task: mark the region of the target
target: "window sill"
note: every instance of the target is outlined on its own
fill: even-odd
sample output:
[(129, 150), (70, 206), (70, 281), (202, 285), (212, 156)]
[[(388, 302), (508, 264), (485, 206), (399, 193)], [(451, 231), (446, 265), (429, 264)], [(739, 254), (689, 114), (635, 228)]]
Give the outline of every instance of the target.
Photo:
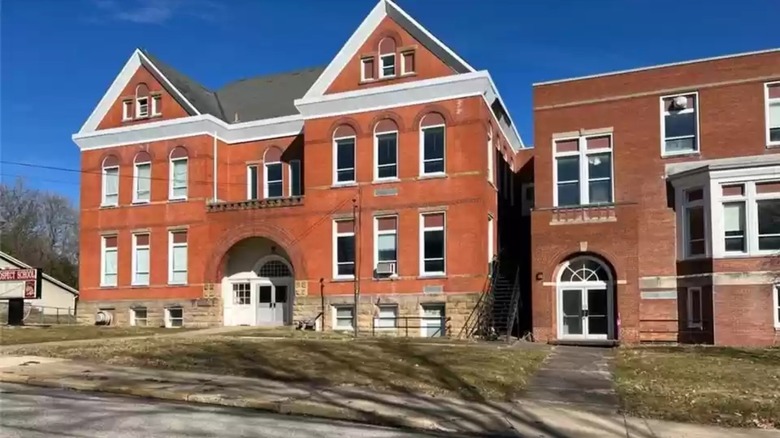
[(432, 273), (428, 274), (422, 274), (417, 277), (418, 280), (435, 279), (446, 279), (447, 277), (446, 273)]
[(335, 183), (331, 185), (332, 190), (333, 189), (342, 188), (352, 187), (356, 187), (359, 185), (355, 182), (345, 182), (343, 183)]
[(392, 275), (384, 277), (373, 277), (374, 282), (375, 281), (397, 281), (400, 279), (399, 275), (395, 274)]
[(101, 204), (99, 208), (102, 209), (112, 209), (117, 208), (120, 206), (117, 204)]
[(168, 283), (167, 286), (170, 287), (179, 287), (186, 286), (189, 284), (185, 282), (182, 283)]
[(397, 183), (401, 181), (400, 178), (387, 178), (383, 179), (376, 179), (371, 183), (376, 185), (381, 184)]
[(169, 198), (168, 201), (174, 203), (185, 202), (189, 199), (185, 197), (181, 198)]
[(134, 200), (131, 205), (136, 206), (143, 205), (147, 205), (151, 204), (151, 201), (148, 200), (144, 201), (138, 200)]
[(701, 260), (705, 260), (710, 258), (712, 257), (705, 254), (702, 255), (688, 256), (677, 260), (680, 262), (691, 261)]
[(423, 174), (419, 175), (416, 179), (419, 180), (438, 179), (447, 178), (447, 174), (445, 173), (436, 173), (434, 174)]
[(107, 285), (101, 284), (99, 287), (103, 289), (115, 289), (119, 286), (115, 285)]
[(675, 158), (696, 157), (700, 157), (701, 153), (698, 151), (683, 151), (685, 152), (666, 153), (662, 153), (661, 156), (662, 159), (671, 158)]
[(368, 79), (361, 79), (358, 85), (364, 85), (376, 83), (386, 82), (399, 79), (412, 77), (417, 76), (417, 72), (406, 72), (399, 75), (386, 76)]
[(780, 142), (771, 142), (766, 145), (767, 149), (773, 149), (780, 148)]
[(701, 324), (690, 324), (686, 326), (688, 327), (686, 328), (693, 330), (703, 330), (703, 325)]
[(131, 288), (135, 289), (148, 288), (149, 288), (150, 285), (148, 284), (131, 284)]
[(331, 283), (341, 283), (354, 282), (356, 277), (352, 276), (350, 277), (335, 277), (331, 279)]

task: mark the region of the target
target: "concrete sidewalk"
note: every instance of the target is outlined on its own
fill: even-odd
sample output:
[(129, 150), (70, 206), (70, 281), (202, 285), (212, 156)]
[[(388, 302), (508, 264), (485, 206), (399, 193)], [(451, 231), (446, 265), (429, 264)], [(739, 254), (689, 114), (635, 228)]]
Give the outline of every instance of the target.
[(453, 432), (461, 436), (582, 437), (639, 437), (644, 438), (685, 437), (780, 437), (780, 431), (726, 429), (631, 418), (615, 413), (586, 411), (569, 404), (520, 401), (512, 403), (478, 402), (413, 394), (384, 393), (349, 387), (317, 387), (308, 382), (267, 380), (205, 374), (112, 366), (41, 357), (0, 356), (0, 381), (4, 382), (130, 395), (151, 398), (257, 409), (273, 412), (362, 422), (430, 431)]

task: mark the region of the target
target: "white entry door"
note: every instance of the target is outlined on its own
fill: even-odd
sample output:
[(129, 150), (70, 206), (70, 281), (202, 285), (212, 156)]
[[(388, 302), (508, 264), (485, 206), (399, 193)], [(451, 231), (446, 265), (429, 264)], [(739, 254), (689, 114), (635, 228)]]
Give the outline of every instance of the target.
[(275, 325), (274, 295), (274, 287), (272, 284), (264, 283), (256, 284), (257, 307), (256, 310), (256, 325)]
[(608, 339), (611, 334), (610, 323), (611, 319), (611, 301), (607, 287), (598, 286), (596, 287), (563, 287), (559, 288), (558, 300), (559, 304), (558, 311), (559, 316), (558, 320), (559, 338), (578, 339)]
[(278, 325), (283, 325), (287, 324), (288, 300), (288, 285), (284, 284), (275, 284), (274, 287), (275, 288), (273, 310), (274, 308), (274, 323)]
[(227, 311), (225, 319), (226, 325), (255, 325), (255, 315), (252, 296), (252, 288), (250, 282), (236, 282), (231, 284), (231, 291), (232, 297), (226, 297), (227, 302), (225, 307)]
[(422, 306), (421, 333), (423, 337), (439, 337), (444, 336), (445, 328), (444, 320), (445, 318), (445, 306), (442, 304), (424, 304)]

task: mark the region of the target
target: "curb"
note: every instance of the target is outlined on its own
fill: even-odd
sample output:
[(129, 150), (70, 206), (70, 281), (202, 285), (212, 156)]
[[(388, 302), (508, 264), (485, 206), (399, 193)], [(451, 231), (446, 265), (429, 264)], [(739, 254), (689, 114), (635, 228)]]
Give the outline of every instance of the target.
[(5, 373), (0, 375), (0, 383), (6, 383), (89, 392), (129, 396), (140, 398), (249, 409), (285, 415), (294, 415), (326, 419), (370, 424), (380, 426), (435, 432), (441, 432), (446, 430), (437, 423), (426, 418), (407, 418), (393, 417), (374, 412), (363, 411), (300, 399), (274, 401), (252, 398), (235, 398), (209, 393), (192, 393), (168, 390), (156, 390), (140, 387), (112, 385), (104, 381), (86, 381), (82, 379), (50, 378)]

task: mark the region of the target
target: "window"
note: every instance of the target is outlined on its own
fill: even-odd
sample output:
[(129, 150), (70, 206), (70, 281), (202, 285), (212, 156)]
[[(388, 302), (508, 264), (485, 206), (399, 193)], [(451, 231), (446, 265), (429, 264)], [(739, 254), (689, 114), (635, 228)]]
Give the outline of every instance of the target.
[(600, 204), (608, 204), (614, 202), (613, 193), (612, 139), (611, 135), (599, 135), (597, 136), (555, 140), (555, 147), (555, 206), (559, 207)]
[(663, 138), (662, 155), (671, 155), (698, 152), (698, 127), (697, 112), (698, 97), (697, 93), (690, 93), (681, 95), (661, 97), (662, 132)]
[(361, 81), (369, 81), (375, 79), (375, 60), (372, 56), (371, 58), (363, 58), (361, 61)]
[(290, 168), (290, 186), (289, 190), (290, 196), (302, 196), (301, 178), (302, 180), (301, 169), (301, 160), (291, 160), (289, 164)]
[(243, 283), (232, 283), (233, 297), (233, 304), (238, 305), (251, 305), (251, 283), (245, 282)]
[(353, 330), (354, 314), (354, 306), (334, 306), (334, 326), (335, 330)]
[(139, 326), (143, 327), (148, 325), (147, 309), (144, 307), (139, 307), (135, 308), (130, 308), (130, 326)]
[(169, 236), (169, 284), (187, 284), (187, 279), (188, 252), (187, 239), (187, 231), (170, 231)]
[[(533, 183), (526, 183), (521, 185), (521, 189), (522, 197), (521, 201), (522, 215), (526, 216), (530, 215), (534, 207), (534, 202), (535, 196)], [(512, 188), (513, 184), (509, 186)]]
[(375, 230), (374, 235), (374, 257), (375, 263), (374, 267), (377, 275), (390, 275), (397, 274), (397, 222), (398, 218), (394, 216), (376, 217), (374, 221)]
[(421, 265), (420, 270), (422, 275), (445, 275), (445, 213), (421, 214)]
[(401, 53), (401, 69), (402, 75), (411, 74), (415, 73), (415, 55), (414, 51), (409, 51)]
[(697, 328), (701, 329), (703, 325), (702, 316), (702, 290), (698, 287), (689, 287), (687, 290), (687, 300), (686, 304), (687, 310), (687, 324), (688, 328)]
[(109, 156), (104, 159), (102, 169), (102, 191), (103, 193), (101, 206), (118, 206), (119, 178), (119, 160), (114, 156)]
[(495, 164), (495, 155), (496, 153), (494, 149), (492, 127), (488, 127), (487, 140), (487, 178), (490, 183), (494, 183), (495, 177), (494, 162)]
[(136, 118), (144, 118), (149, 116), (149, 97), (139, 97), (136, 101)]
[(148, 203), (150, 200), (151, 178), (151, 156), (146, 152), (141, 152), (134, 158), (134, 174), (133, 183), (134, 187), (133, 194), (133, 203)]
[(123, 113), (122, 120), (125, 121), (131, 120), (133, 119), (132, 108), (132, 100), (125, 100), (122, 104), (122, 115)]
[(271, 163), (265, 163), (264, 167), (265, 169), (265, 173), (264, 198), (279, 198), (283, 196), (283, 179), (282, 162), (273, 162)]
[(352, 278), (355, 274), (355, 242), (354, 221), (349, 220), (334, 221), (334, 234), (335, 238), (334, 247), (334, 257), (335, 261), (334, 272), (334, 278)]
[(159, 95), (154, 95), (156, 96), (152, 96), (152, 113), (151, 111), (152, 116), (159, 116), (161, 115), (162, 105), (161, 96)]
[(108, 287), (117, 286), (117, 243), (118, 241), (117, 236), (103, 236), (102, 239), (101, 275), (101, 286)]
[(377, 315), (375, 319), (374, 324), (375, 328), (380, 329), (389, 329), (397, 327), (397, 323), (398, 305), (379, 305)]
[(729, 182), (720, 186), (723, 212), (723, 229), (718, 231), (723, 233), (723, 252), (726, 256), (744, 254), (756, 255), (771, 254), (780, 251), (780, 181), (748, 181), (735, 183)]
[(248, 165), (247, 168), (247, 200), (254, 200), (258, 199), (258, 165)]
[(766, 84), (766, 108), (767, 134), (767, 145), (775, 146), (776, 145), (780, 145), (780, 82)]
[(374, 180), (381, 180), (396, 179), (398, 176), (398, 129), (395, 123), (390, 120), (383, 120), (376, 124), (374, 137), (375, 149), (375, 165)]
[(337, 138), (334, 140), (336, 159), (336, 179), (335, 184), (351, 183), (355, 183), (355, 137), (350, 137), (348, 138)]
[(132, 285), (148, 285), (150, 278), (150, 238), (149, 234), (135, 234), (133, 237), (133, 255), (132, 266), (133, 274)]
[(169, 199), (173, 200), (186, 199), (188, 195), (188, 159), (187, 150), (180, 146), (173, 149), (170, 156), (170, 188)]
[(445, 172), (445, 129), (444, 118), (438, 114), (428, 114), (421, 120), (420, 139), (422, 146), (420, 175), (443, 175)]
[(165, 309), (165, 326), (168, 328), (177, 328), (183, 326), (183, 309), (180, 307), (173, 307)]
[(705, 255), (706, 249), (705, 214), (703, 189), (697, 188), (684, 191), (683, 211), (684, 213), (684, 240), (685, 244), (684, 253), (685, 258)]
[(776, 328), (780, 328), (780, 284), (774, 284), (773, 287), (773, 308), (772, 308), (774, 315), (774, 322)]
[(723, 204), (724, 212), (724, 235), (725, 251), (741, 253), (746, 252), (745, 223), (745, 202), (729, 202)]
[(493, 217), (490, 215), (488, 215), (487, 238), (487, 262), (489, 267), (492, 266), (492, 261), (495, 253), (494, 246), (494, 234)]
[[(780, 250), (780, 197), (773, 199), (765, 199), (757, 198), (756, 206), (758, 221), (758, 247), (759, 251), (775, 251)], [(780, 193), (776, 193), (775, 196), (780, 195)]]
[(381, 78), (391, 77), (395, 76), (395, 60), (396, 56), (394, 52), (393, 54), (381, 55), (380, 58), (381, 67), (380, 74)]

